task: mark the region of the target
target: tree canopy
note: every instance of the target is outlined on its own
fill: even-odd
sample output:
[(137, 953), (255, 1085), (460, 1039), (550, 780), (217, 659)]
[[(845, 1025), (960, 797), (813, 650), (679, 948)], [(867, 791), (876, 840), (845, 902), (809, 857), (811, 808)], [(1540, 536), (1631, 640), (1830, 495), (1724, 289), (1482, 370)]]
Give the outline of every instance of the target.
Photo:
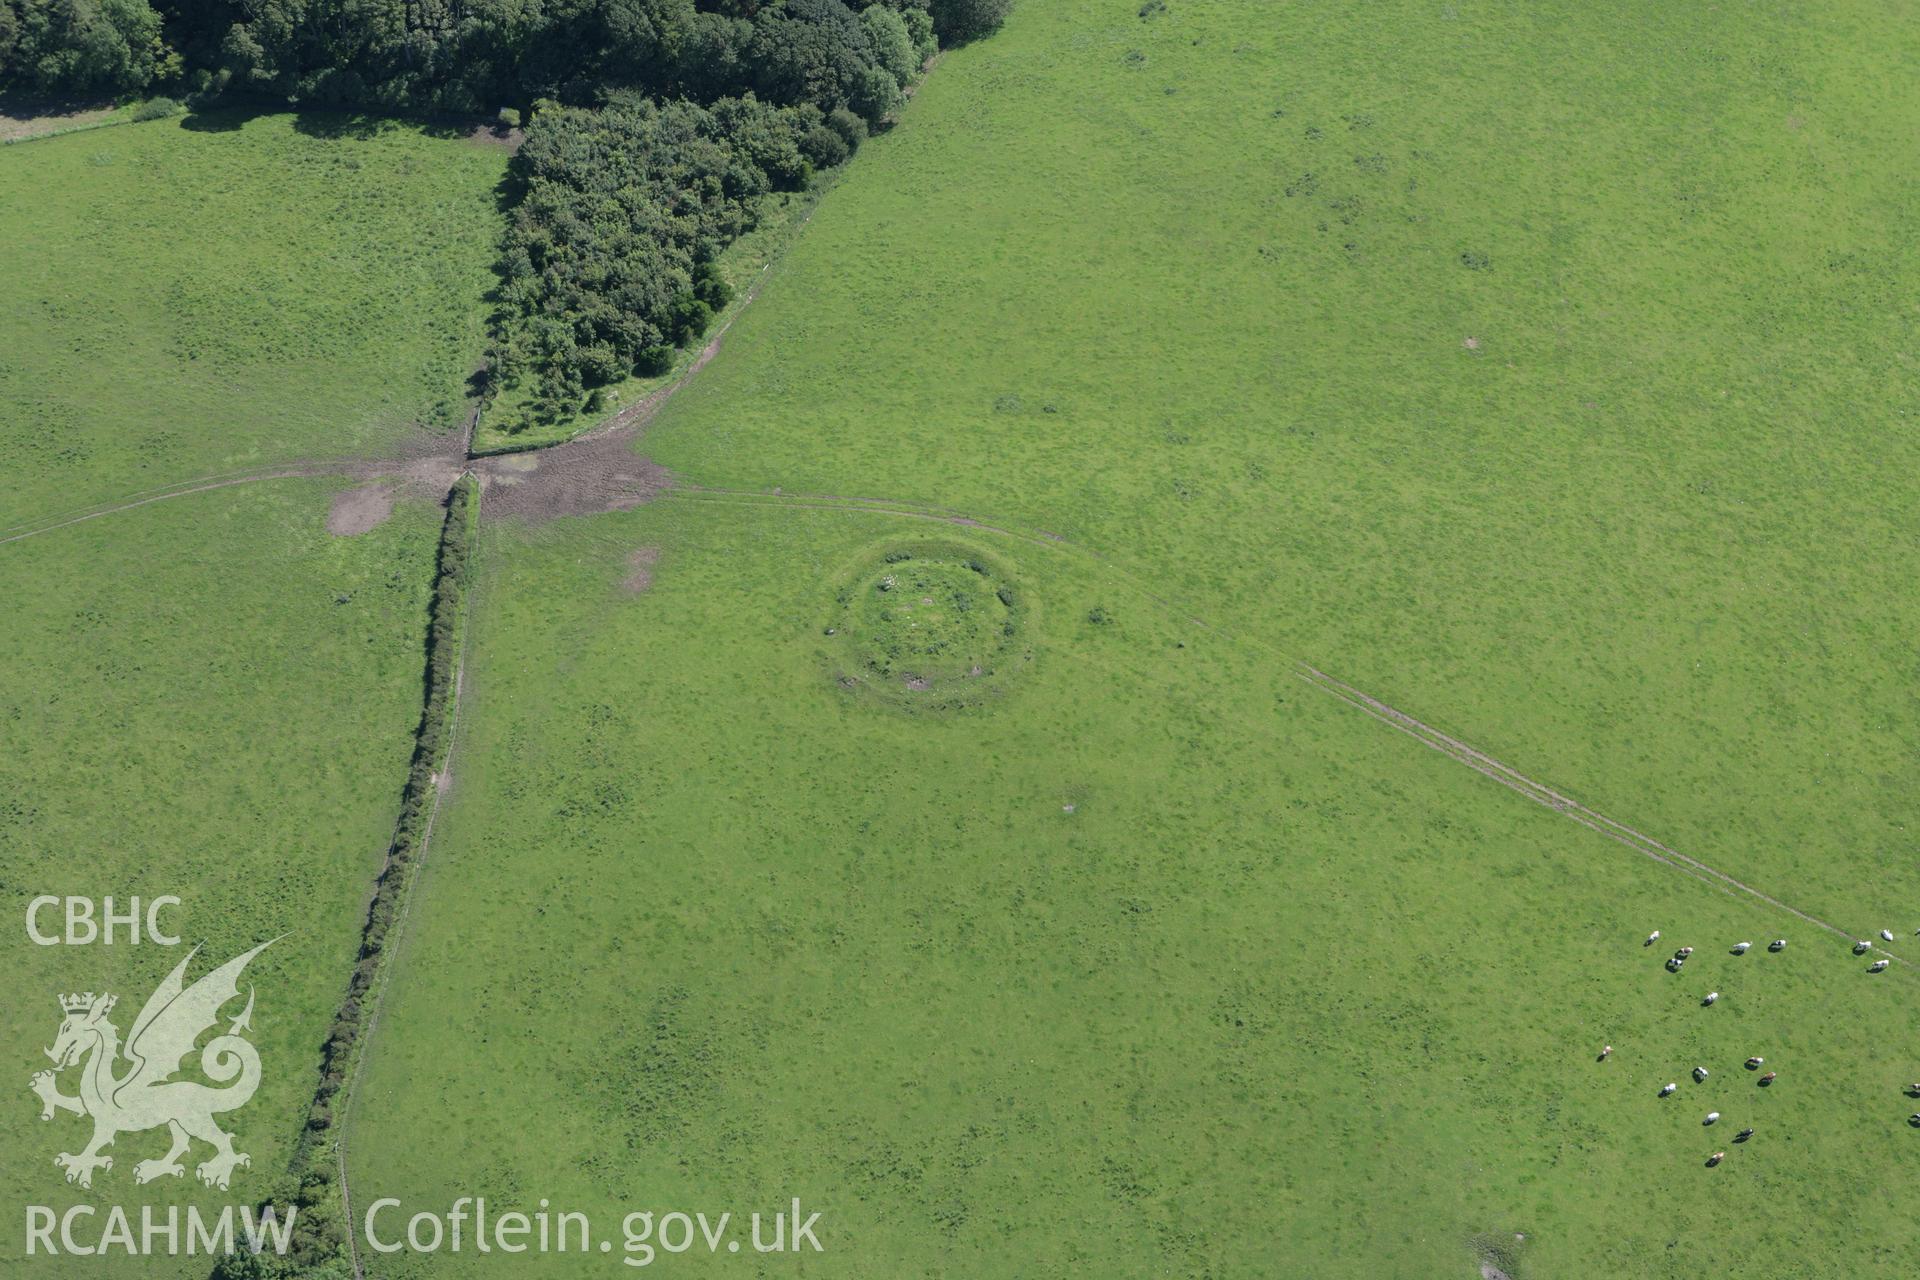
[(152, 87), (187, 94), (245, 92), (309, 103), (481, 113), (524, 108), (543, 97), (582, 106), (619, 87), (704, 102), (752, 93), (765, 103), (849, 108), (875, 122), (898, 104), (900, 85), (932, 51), (935, 30), (948, 39), (969, 37), (996, 26), (1007, 0), (878, 0), (861, 11), (840, 0), (154, 0), (0, 0), (0, 86), (42, 93), (127, 93)]
[(905, 90), (943, 39), (968, 39), (997, 26), (1009, 0), (874, 0), (858, 10), (842, 0), (0, 0), (0, 88), (45, 95), (119, 95), (160, 88), (201, 103), (227, 97), (327, 106), (487, 115), (509, 128), (528, 121), (513, 173), (517, 197), (504, 238), (488, 386), (527, 386), (534, 421), (563, 419), (597, 387), (668, 367), (675, 348), (699, 337), (728, 298), (714, 260), (756, 220), (761, 195), (803, 187), (813, 173), (842, 163), (901, 106)]

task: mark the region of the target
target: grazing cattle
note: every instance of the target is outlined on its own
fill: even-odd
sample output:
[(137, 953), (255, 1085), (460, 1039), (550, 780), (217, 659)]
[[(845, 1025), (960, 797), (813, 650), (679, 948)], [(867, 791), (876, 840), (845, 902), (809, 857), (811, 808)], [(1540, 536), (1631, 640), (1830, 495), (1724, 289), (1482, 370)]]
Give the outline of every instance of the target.
[(1876, 961), (1869, 966), (1868, 972), (1873, 973), (1878, 973), (1884, 971), (1891, 962), (1887, 959), (1882, 958)]
[(1862, 954), (1871, 949), (1872, 945), (1872, 941), (1863, 939), (1857, 942), (1854, 947), (1854, 951), (1855, 955)]
[(1917, 1127), (1920, 1127), (1920, 1112), (1909, 1116), (1909, 1123)]
[(1773, 1082), (1777, 1075), (1777, 1071), (1769, 1071), (1759, 1079), (1758, 1084), (1761, 1086), (1768, 1086)]
[(1670, 1095), (1676, 1091), (1678, 1085), (1670, 1082), (1663, 1087), (1659, 1092), (1659, 1097), (1665, 1097)]
[(1755, 1130), (1752, 1126), (1739, 1132), (1735, 1137), (1734, 1141), (1743, 1143), (1750, 1139), (1754, 1134)]
[(1719, 997), (1719, 992), (1709, 992), (1702, 1001), (1702, 1005), (1711, 1005), (1715, 1003)]
[(1750, 948), (1752, 944), (1750, 941), (1743, 941), (1734, 945), (1732, 949), (1732, 953), (1737, 955), (1746, 953)]
[(1709, 1112), (1703, 1120), (1703, 1125), (1711, 1125), (1717, 1122), (1720, 1117), (1720, 1113), (1716, 1112)]
[(1884, 942), (1891, 942), (1895, 939), (1889, 930), (1883, 928), (1880, 932), (1880, 936)]
[(1598, 1058), (1603, 1061), (1610, 1057), (1614, 1047), (1609, 1044), (1604, 1046)]
[(1725, 1158), (1726, 1154), (1723, 1150), (1712, 1154), (1707, 1161), (1709, 1167), (1717, 1166)]
[(1675, 953), (1677, 958), (1683, 960), (1693, 954), (1694, 949), (1690, 946), (1679, 948)]
[(1755, 1069), (1764, 1064), (1764, 1057), (1758, 1056), (1754, 1056), (1746, 1060), (1745, 1066), (1750, 1070)]
[(1693, 1077), (1696, 1082), (1704, 1081), (1710, 1074), (1707, 1068), (1703, 1066), (1696, 1066), (1693, 1070)]
[(1656, 929), (1649, 934), (1643, 945), (1650, 946), (1661, 937), (1661, 932)]
[(1669, 972), (1678, 972), (1685, 961), (1677, 957), (1672, 957), (1666, 962), (1666, 966)]
[(1773, 952), (1778, 952), (1784, 950), (1787, 945), (1787, 941), (1783, 938), (1775, 940), (1769, 944), (1769, 950)]
[(1920, 1081), (1907, 1086), (1907, 1092), (1913, 1096), (1920, 1096)]

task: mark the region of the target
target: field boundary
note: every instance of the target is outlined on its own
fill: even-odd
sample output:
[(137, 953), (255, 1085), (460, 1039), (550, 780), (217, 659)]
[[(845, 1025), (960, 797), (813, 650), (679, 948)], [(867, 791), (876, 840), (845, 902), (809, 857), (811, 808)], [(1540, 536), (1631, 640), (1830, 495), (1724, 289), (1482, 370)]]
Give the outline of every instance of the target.
[(351, 1216), (351, 1196), (347, 1162), (348, 1135), (360, 1077), (369, 1053), (405, 931), (441, 804), (449, 786), (464, 685), (473, 598), (477, 591), (478, 509), (481, 490), (471, 473), (464, 473), (459, 482), (472, 485), (472, 500), (466, 531), (465, 581), (459, 604), (454, 645), (455, 653), (445, 726), (436, 768), (432, 773), (433, 794), (406, 883), (401, 892), (399, 910), (389, 933), (391, 941), (382, 949), (385, 960), (373, 986), (371, 1004), (346, 1081), (346, 1096), (340, 1108), (335, 1129), (336, 1161), (348, 1258), (356, 1280), (363, 1277)]
[[(288, 1275), (304, 1274), (331, 1261), (347, 1261), (360, 1276), (346, 1175), (346, 1127), (366, 1049), (377, 1020), (395, 949), (448, 780), (453, 737), (458, 720), (478, 532), (479, 482), (471, 472), (463, 472), (448, 491), (428, 614), (422, 708), (400, 807), (367, 904), (356, 963), (321, 1053), (321, 1072), (289, 1171), (297, 1180), (294, 1243), (287, 1256)], [(337, 1178), (340, 1198), (337, 1215), (328, 1202)]]

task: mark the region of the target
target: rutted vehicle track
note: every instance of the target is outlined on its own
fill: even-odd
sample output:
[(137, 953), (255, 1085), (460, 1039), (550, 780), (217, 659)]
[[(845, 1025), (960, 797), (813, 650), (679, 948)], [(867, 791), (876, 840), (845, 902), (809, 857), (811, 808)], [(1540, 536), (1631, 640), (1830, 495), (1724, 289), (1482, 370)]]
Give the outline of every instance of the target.
[[(1747, 883), (1630, 826), (1609, 817), (1524, 774), (1483, 751), (1257, 639), (1236, 635), (1158, 590), (1141, 575), (1100, 552), (1053, 533), (1016, 530), (970, 517), (954, 510), (894, 500), (733, 490), (682, 484), (672, 494), (679, 500), (761, 505), (779, 504), (796, 509), (841, 511), (940, 522), (1016, 539), (1037, 546), (1064, 549), (1094, 560), (1167, 609), (1224, 638), (1256, 647), (1288, 665), (1307, 683), (1542, 806), (1640, 854), (1731, 895), (1747, 897), (1849, 941), (1868, 935), (1841, 927)], [(1906, 960), (1883, 949), (1883, 953), (1905, 966)]]

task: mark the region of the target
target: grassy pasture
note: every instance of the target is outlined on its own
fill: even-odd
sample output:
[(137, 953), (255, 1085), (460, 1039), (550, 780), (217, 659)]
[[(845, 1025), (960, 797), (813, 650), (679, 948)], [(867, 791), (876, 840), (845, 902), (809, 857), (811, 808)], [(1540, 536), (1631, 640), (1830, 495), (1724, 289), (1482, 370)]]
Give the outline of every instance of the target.
[[(946, 532), (919, 520), (676, 498), (634, 513), (491, 534), (456, 788), (353, 1129), (356, 1184), (437, 1209), (461, 1193), (590, 1209), (607, 1229), (630, 1208), (751, 1211), (796, 1195), (828, 1213), (829, 1252), (804, 1274), (1472, 1276), (1486, 1246), (1517, 1275), (1901, 1275), (1918, 1239), (1892, 1190), (1913, 1180), (1911, 973), (1869, 977), (1838, 940), (1702, 885), (1531, 805), (1294, 680), (1286, 660), (1302, 657), (1791, 902), (1858, 927), (1912, 928), (1915, 753), (1911, 347), (1915, 178), (1896, 163), (1920, 108), (1896, 93), (1916, 38), (1878, 6), (1325, 6), (1035, 0), (996, 38), (949, 55), (892, 134), (868, 146), (706, 371), (667, 407), (643, 447), (698, 485), (922, 502), (1073, 544), (964, 532), (1006, 562), (1032, 608), (1033, 664), (982, 705), (932, 717), (836, 680), (833, 583), (857, 579), (877, 539)], [(394, 1275), (510, 1274), (503, 1258), (396, 1259)], [(1639, 941), (1651, 927), (1701, 949), (1678, 979)], [(477, 1154), (464, 1115), (532, 1116)], [(618, 586), (638, 547), (659, 548), (647, 593)], [(1732, 958), (1728, 945), (1785, 933), (1789, 951)], [(1757, 1052), (1782, 1078), (1763, 1092), (1739, 1064)]]
[(334, 458), (390, 450), (416, 424), (449, 431), (462, 420), (464, 383), (484, 351), (484, 303), (498, 233), (494, 189), (505, 167), (505, 152), (404, 124), (373, 124), (346, 117), (199, 115), (38, 140), (0, 150), (0, 279), (7, 280), (7, 305), (0, 309), (0, 446), (9, 458), (0, 525), (8, 525), (191, 477), (293, 460)]
[[(0, 863), (9, 981), (0, 993), (0, 1019), (14, 1031), (17, 1096), (0, 1114), (0, 1193), (17, 1223), (23, 1206), (115, 1203), (216, 1206), (263, 1197), (285, 1171), (312, 1092), (320, 1049), (352, 965), (367, 894), (390, 832), (420, 704), (421, 650), (438, 512), (429, 502), (404, 501), (385, 524), (357, 538), (331, 538), (323, 528), (333, 484), (289, 479), (187, 497), (67, 528), (0, 550), (0, 595), (9, 601), (8, 643), (0, 654)], [(122, 1135), (90, 1193), (67, 1187), (51, 1158), (85, 1144), (86, 1121), (65, 1113), (44, 1124), (25, 1083), (60, 1025), (59, 992), (109, 989), (121, 997), (115, 1019), (124, 1037), (146, 996), (187, 949), (150, 946), (39, 947), (29, 942), (22, 925), (28, 900), (43, 893), (103, 897), (178, 895), (184, 903), (166, 918), (188, 945), (204, 945), (190, 978), (261, 941), (287, 934), (249, 967), (264, 1077), (258, 1095), (226, 1121), (253, 1160), (225, 1193), (170, 1179), (136, 1188), (132, 1165), (165, 1151), (165, 1131)], [(206, 1260), (22, 1258), (23, 1234), (0, 1234), (0, 1264), (9, 1274), (206, 1276)]]
[[(1868, 977), (1839, 941), (1659, 866), (1504, 791), (1293, 678), (1301, 656), (1790, 901), (1850, 923), (1912, 927), (1915, 752), (1911, 348), (1914, 309), (1912, 27), (1893, 6), (1367, 5), (1027, 0), (1002, 35), (949, 56), (891, 136), (870, 143), (708, 369), (666, 411), (645, 447), (695, 483), (935, 503), (1067, 544), (882, 515), (685, 495), (617, 515), (488, 530), (455, 774), (352, 1124), (356, 1199), (586, 1208), (607, 1233), (626, 1210), (820, 1208), (825, 1257), (716, 1267), (816, 1275), (1470, 1276), (1491, 1255), (1517, 1276), (1904, 1275), (1920, 1237), (1899, 1193), (1916, 1178), (1912, 973)], [(269, 1088), (241, 1129), (261, 1169), (281, 1164), (406, 752), (432, 518), (415, 508), (360, 540), (318, 534), (326, 487), (302, 482), (182, 500), (25, 542), (0, 563), (26, 620), (1, 684), (13, 735), (5, 876), (19, 906), (47, 867), (87, 857), (110, 882), (191, 880), (216, 954), (298, 923), (298, 945), (261, 970)], [(21, 519), (159, 478), (389, 441), (458, 386), (477, 336), (486, 204), (407, 130), (341, 144), (268, 117), (211, 140), (170, 122), (0, 151), (0, 177), (78, 202), (12, 228), (0, 266), (30, 286), (0, 345), (0, 427), (22, 440)], [(1017, 590), (1022, 663), (957, 711), (914, 700), (910, 610), (828, 637), (887, 543), (974, 545)], [(151, 269), (91, 213), (155, 197), (110, 175), (144, 153), (146, 174), (219, 168), (222, 196), (299, 225), (299, 260), (345, 268), (298, 290), (300, 327), (261, 313), (250, 217), (132, 301), (120, 285)], [(11, 1200), (59, 1202), (47, 1136), (24, 1093), (3, 1140)], [(73, 960), (21, 944), (14, 1026), (45, 1026)], [(381, 1277), (520, 1274), (525, 1260), (469, 1254), (380, 1260)], [(923, 591), (941, 626), (994, 607), (943, 561)], [(171, 956), (113, 952), (96, 983), (145, 989)], [(430, 254), (392, 250), (428, 193), (449, 202)], [(60, 305), (59, 261), (92, 277), (107, 329)], [(1639, 941), (1650, 927), (1700, 950), (1678, 979)], [(331, 247), (308, 210), (372, 219)], [(613, 1274), (617, 1260), (546, 1259), (542, 1275)], [(1757, 1052), (1782, 1076), (1764, 1092), (1738, 1064)], [(1725, 954), (1785, 932), (1787, 953)], [(303, 178), (245, 164), (257, 145)], [(941, 659), (987, 639), (959, 626)], [(642, 548), (652, 586), (623, 587)]]
[[(0, 547), (7, 641), (0, 664), (0, 878), (12, 927), (3, 1017), (17, 1031), (18, 1099), (0, 1118), (0, 1192), (17, 1224), (26, 1205), (104, 1204), (217, 1206), (286, 1195), (285, 1174), (314, 1088), (321, 1047), (352, 969), (369, 890), (390, 834), (420, 710), (425, 615), (440, 513), (430, 501), (404, 495), (384, 522), (353, 538), (328, 534), (328, 509), (341, 481), (284, 479), (187, 495), (47, 531)], [(460, 417), (464, 379), (479, 357), (504, 153), (414, 126), (318, 117), (205, 115), (29, 141), (0, 151), (0, 449), (6, 453), (3, 532), (197, 477), (285, 462), (390, 452), (421, 424), (450, 430)], [(202, 951), (190, 979), (258, 942), (286, 934), (249, 969), (264, 1077), (257, 1097), (227, 1121), (252, 1161), (223, 1193), (187, 1179), (135, 1187), (134, 1164), (165, 1151), (165, 1132), (122, 1135), (90, 1192), (65, 1186), (52, 1156), (85, 1147), (86, 1122), (68, 1114), (44, 1125), (26, 1083), (59, 1025), (58, 992), (113, 990), (121, 1034), (184, 948), (32, 946), (21, 925), (26, 902), (40, 894), (183, 899), (171, 922)], [(22, 1259), (23, 1232), (0, 1238), (0, 1270), (12, 1273), (206, 1276), (205, 1259)]]
[(1902, 93), (1920, 31), (1880, 3), (1719, 5), (1180, 3), (1144, 21), (1127, 0), (1039, 0), (1021, 5), (1002, 36), (948, 56), (896, 129), (853, 166), (714, 364), (664, 412), (645, 448), (700, 483), (917, 500), (1067, 535), (1137, 567), (1198, 612), (1232, 622), (1767, 890), (1853, 927), (1920, 928), (1912, 798), (1920, 780), (1920, 710), (1912, 654), (1920, 597), (1906, 588), (1920, 559), (1913, 361), (1920, 310), (1920, 173), (1897, 161), (1920, 126), (1920, 98)]
[[(356, 1195), (442, 1211), (458, 1195), (586, 1210), (606, 1232), (630, 1209), (764, 1210), (795, 1195), (824, 1213), (826, 1255), (803, 1262), (716, 1261), (738, 1274), (1469, 1276), (1475, 1238), (1526, 1235), (1523, 1275), (1879, 1274), (1920, 1242), (1892, 1189), (1920, 1172), (1901, 1087), (1912, 1072), (1911, 973), (1868, 977), (1839, 942), (1650, 863), (1475, 776), (1305, 685), (1267, 646), (1196, 627), (1090, 557), (964, 529), (1035, 605), (1021, 627), (1034, 660), (990, 702), (932, 717), (836, 681), (833, 580), (872, 564), (877, 546), (924, 543), (929, 525), (896, 517), (672, 499), (632, 513), (489, 533), (455, 776), (350, 1133)], [(518, 1275), (515, 1259), (471, 1254), (381, 1259), (382, 1276)], [(1654, 926), (1700, 950), (1677, 979), (1640, 940)], [(623, 590), (631, 553), (658, 550), (651, 589)], [(1761, 1133), (1718, 1171), (1701, 1162), (1749, 1123)], [(616, 1261), (544, 1258), (551, 1275), (610, 1274)], [(1791, 935), (1785, 954), (1725, 955), (1734, 940)], [(1654, 1092), (1698, 1062), (1714, 1074), (1663, 1103)], [(1782, 1074), (1766, 1091), (1739, 1064), (1757, 1052)]]

